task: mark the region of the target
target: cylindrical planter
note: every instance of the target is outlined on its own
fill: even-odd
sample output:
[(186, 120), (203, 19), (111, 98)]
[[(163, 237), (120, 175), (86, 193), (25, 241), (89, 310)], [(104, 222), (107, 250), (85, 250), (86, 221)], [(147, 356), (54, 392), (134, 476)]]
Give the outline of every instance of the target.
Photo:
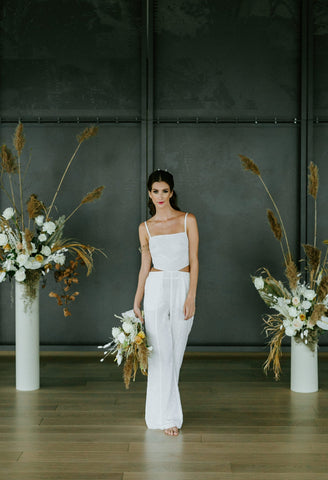
[(292, 336), (291, 341), (291, 390), (295, 392), (304, 393), (310, 393), (318, 391), (318, 365), (317, 344), (313, 352), (310, 347), (301, 342), (297, 342)]
[(16, 389), (24, 391), (30, 391), (39, 389), (40, 385), (40, 371), (39, 348), (39, 282), (35, 288), (35, 295), (30, 296), (25, 284), (16, 281), (15, 296), (16, 355)]

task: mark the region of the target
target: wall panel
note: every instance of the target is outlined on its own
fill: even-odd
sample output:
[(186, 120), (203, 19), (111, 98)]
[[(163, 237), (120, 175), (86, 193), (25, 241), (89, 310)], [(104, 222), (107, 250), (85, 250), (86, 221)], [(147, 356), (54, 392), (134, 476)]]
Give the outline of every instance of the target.
[[(102, 249), (109, 255), (107, 259), (99, 254), (95, 254), (95, 270), (89, 278), (85, 278), (85, 273), (81, 274), (79, 287), (81, 294), (72, 307), (72, 317), (65, 318), (53, 299), (48, 298), (49, 287), (41, 292), (41, 343), (70, 345), (81, 344), (97, 344), (106, 338), (114, 321), (113, 314), (129, 309), (132, 305), (136, 283), (136, 274), (139, 263), (137, 232), (139, 216), (139, 158), (140, 136), (139, 127), (101, 126), (98, 135), (84, 143), (65, 180), (56, 204), (59, 214), (69, 214), (87, 192), (100, 185), (106, 185), (102, 198), (96, 202), (84, 206), (67, 224), (65, 236), (83, 241)], [(81, 131), (81, 127), (65, 125), (43, 126), (27, 126), (25, 130), (27, 141), (24, 160), (28, 160), (28, 153), (31, 149), (32, 161), (25, 190), (26, 194), (36, 193), (48, 206), (68, 160), (76, 145), (75, 135)], [(14, 343), (14, 308), (10, 301), (10, 284), (1, 284), (0, 296), (1, 300), (1, 310), (0, 335), (2, 344)], [(11, 138), (13, 127), (0, 127), (0, 137), (2, 142)], [(1, 209), (7, 206), (7, 199), (2, 194), (1, 201)]]
[(165, 168), (174, 173), (179, 201), (182, 209), (193, 212), (198, 218), (200, 234), (200, 280), (197, 304), (197, 316), (190, 340), (192, 344), (235, 345), (259, 345), (263, 344), (261, 315), (265, 308), (250, 280), (250, 274), (254, 274), (258, 268), (266, 266), (279, 276), (283, 276), (282, 259), (279, 243), (273, 237), (266, 219), (266, 208), (273, 208), (257, 177), (242, 170), (238, 156), (240, 152), (255, 160), (281, 208), (287, 225), (290, 244), (294, 246), (294, 255), (297, 256), (298, 228), (298, 160), (297, 153), (298, 127), (276, 127), (256, 126), (249, 127), (185, 126), (157, 126), (155, 130), (155, 168)]

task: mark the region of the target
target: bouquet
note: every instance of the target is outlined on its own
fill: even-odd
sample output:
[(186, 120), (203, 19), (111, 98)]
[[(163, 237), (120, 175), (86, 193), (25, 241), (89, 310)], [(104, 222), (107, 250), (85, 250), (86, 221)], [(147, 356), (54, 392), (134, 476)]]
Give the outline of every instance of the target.
[[(276, 380), (278, 380), (281, 372), (280, 360), (282, 339), (286, 336), (294, 337), (295, 341), (303, 343), (313, 350), (317, 345), (319, 336), (327, 332), (328, 328), (328, 281), (327, 248), (323, 261), (320, 249), (316, 246), (317, 234), (317, 196), (319, 184), (318, 168), (312, 161), (309, 167), (308, 188), (309, 194), (314, 198), (314, 239), (313, 244), (307, 244), (303, 245), (306, 256), (306, 266), (303, 273), (304, 280), (292, 258), (285, 228), (279, 210), (260, 173), (258, 166), (250, 158), (240, 155), (244, 168), (257, 176), (263, 185), (273, 204), (276, 214), (271, 210), (267, 210), (267, 216), (272, 232), (280, 244), (285, 266), (285, 274), (289, 285), (284, 285), (281, 281), (274, 278), (267, 269), (263, 268), (260, 276), (252, 276), (253, 284), (264, 302), (278, 313), (267, 315), (264, 319), (265, 325), (264, 329), (266, 336), (270, 338), (269, 343), (270, 351), (263, 370), (267, 373), (272, 363)], [(326, 239), (323, 244), (328, 244)]]
[[(0, 218), (0, 282), (13, 279), (25, 285), (25, 296), (31, 298), (35, 296), (40, 279), (53, 270), (56, 281), (63, 281), (65, 286), (62, 296), (52, 291), (49, 296), (56, 298), (59, 305), (64, 305), (64, 316), (71, 315), (67, 307), (69, 302), (74, 301), (79, 292), (70, 293), (69, 289), (78, 282), (76, 269), (80, 263), (87, 267), (87, 276), (91, 273), (93, 264), (92, 255), (96, 249), (89, 245), (63, 238), (64, 226), (71, 216), (84, 204), (92, 201), (100, 197), (104, 186), (98, 187), (92, 192), (87, 194), (76, 208), (67, 216), (52, 217), (52, 209), (66, 174), (82, 143), (97, 133), (97, 127), (87, 127), (77, 139), (78, 144), (65, 169), (55, 193), (48, 208), (33, 192), (26, 201), (23, 197), (23, 181), (27, 172), (30, 161), (23, 168), (22, 155), (25, 141), (23, 126), (20, 122), (16, 129), (13, 142), (17, 157), (12, 152), (4, 143), (1, 148), (1, 168), (0, 187), (6, 195), (10, 205), (4, 209)], [(72, 253), (77, 257), (68, 263), (67, 258), (68, 253)]]
[(148, 357), (152, 350), (152, 347), (147, 345), (147, 339), (144, 331), (142, 322), (137, 318), (132, 310), (125, 312), (121, 316), (113, 315), (121, 321), (121, 326), (112, 328), (112, 340), (108, 343), (97, 348), (105, 349), (104, 356), (101, 360), (102, 363), (109, 354), (115, 355), (115, 360), (119, 366), (124, 361), (123, 376), (126, 389), (129, 388), (131, 378), (135, 381), (137, 371), (139, 367), (143, 375), (147, 375), (148, 361)]

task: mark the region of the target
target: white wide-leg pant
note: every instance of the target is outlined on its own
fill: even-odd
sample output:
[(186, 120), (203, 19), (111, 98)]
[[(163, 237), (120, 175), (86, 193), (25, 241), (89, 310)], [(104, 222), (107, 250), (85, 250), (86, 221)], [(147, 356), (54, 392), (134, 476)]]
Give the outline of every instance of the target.
[(157, 272), (150, 272), (145, 285), (144, 307), (145, 325), (149, 345), (153, 346), (153, 350), (148, 360), (148, 371), (146, 405), (145, 416), (147, 427), (151, 429), (166, 429), (174, 426), (181, 428), (183, 420), (183, 416), (178, 386), (179, 374), (187, 341), (193, 322), (193, 318), (185, 321), (183, 309), (185, 301), (189, 288), (190, 272), (172, 271), (161, 271)]

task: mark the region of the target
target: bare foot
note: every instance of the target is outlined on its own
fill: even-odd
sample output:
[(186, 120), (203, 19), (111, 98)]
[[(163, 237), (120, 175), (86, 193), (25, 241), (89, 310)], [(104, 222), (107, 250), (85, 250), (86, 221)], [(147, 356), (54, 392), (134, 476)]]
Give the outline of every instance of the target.
[(178, 436), (179, 434), (179, 429), (175, 426), (176, 427), (171, 427), (167, 429), (165, 429), (165, 434), (171, 436)]

